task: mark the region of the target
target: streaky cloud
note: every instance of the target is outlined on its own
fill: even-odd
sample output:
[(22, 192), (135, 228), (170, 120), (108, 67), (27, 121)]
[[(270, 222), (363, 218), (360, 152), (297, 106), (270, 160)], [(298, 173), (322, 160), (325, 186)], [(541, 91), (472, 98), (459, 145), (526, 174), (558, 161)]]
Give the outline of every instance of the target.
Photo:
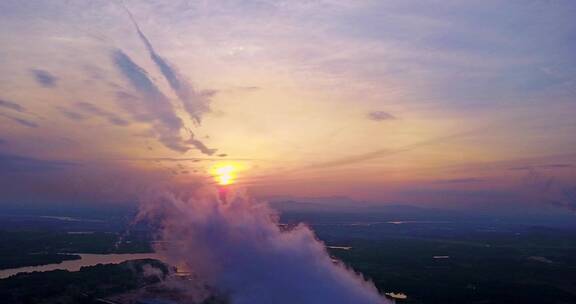
[(395, 149), (380, 149), (369, 152), (368, 153), (353, 155), (329, 161), (321, 162), (306, 167), (305, 169), (320, 169), (336, 167), (345, 166), (366, 161), (395, 155), (411, 151), (423, 147), (441, 143), (459, 138), (465, 136), (467, 136), (479, 131), (479, 129), (457, 133), (445, 136), (428, 139)]
[[(125, 111), (130, 114), (132, 118), (136, 121), (145, 123), (154, 121), (153, 113), (148, 112), (145, 107), (135, 107), (134, 105), (141, 102), (139, 97), (125, 91), (118, 91), (115, 93), (117, 104)], [(152, 137), (150, 132), (147, 132), (148, 137)]]
[(17, 103), (1, 99), (0, 100), (0, 107), (18, 112), (23, 113), (27, 112), (26, 111), (25, 108), (18, 104)]
[(184, 152), (188, 150), (179, 134), (180, 129), (184, 126), (181, 119), (175, 114), (169, 100), (157, 87), (148, 76), (146, 71), (135, 63), (130, 57), (120, 50), (116, 50), (111, 53), (115, 64), (120, 71), (135, 89), (144, 96), (141, 98), (133, 98), (128, 101), (138, 101), (140, 105), (134, 105), (125, 108), (130, 111), (134, 108), (138, 108), (138, 106), (143, 106), (145, 111), (138, 110), (136, 118), (141, 120), (142, 114), (144, 112), (147, 120), (152, 122), (154, 133), (165, 146), (175, 151)]
[(391, 120), (395, 120), (398, 118), (393, 115), (387, 112), (381, 111), (373, 111), (368, 113), (368, 119), (375, 121), (382, 121)]
[(213, 155), (216, 151), (216, 149), (212, 149), (207, 147), (202, 141), (195, 139), (194, 135), (192, 134), (191, 133), (191, 138), (187, 140), (187, 142), (203, 153), (207, 155)]
[[(169, 99), (163, 94), (149, 77), (147, 72), (143, 68), (139, 66), (126, 54), (121, 50), (117, 49), (112, 52), (112, 57), (115, 64), (125, 78), (129, 81), (133, 88), (141, 94), (143, 98), (138, 98), (129, 94), (123, 93), (117, 94), (121, 101), (121, 106), (131, 114), (136, 119), (140, 121), (149, 121), (152, 125), (152, 130), (160, 142), (170, 149), (180, 152), (185, 152), (189, 150), (191, 146), (197, 148), (203, 153), (211, 155), (216, 151), (207, 147), (192, 137), (188, 141), (182, 138), (180, 131), (184, 126), (183, 122), (176, 114)], [(133, 105), (134, 101), (145, 109), (136, 109), (139, 107)]]
[(61, 107), (56, 107), (57, 110), (64, 116), (69, 119), (77, 121), (85, 120), (86, 118), (86, 116), (73, 110), (67, 108)]
[(156, 52), (150, 41), (143, 32), (133, 15), (127, 7), (123, 6), (131, 20), (137, 32), (139, 37), (145, 46), (151, 59), (156, 65), (174, 92), (178, 97), (182, 103), (183, 107), (194, 121), (199, 124), (203, 114), (210, 111), (209, 102), (209, 98), (213, 95), (213, 91), (207, 91), (197, 92), (189, 82), (184, 79), (177, 70)]
[(39, 126), (38, 124), (32, 121), (30, 121), (26, 119), (21, 118), (12, 116), (4, 113), (0, 113), (0, 116), (5, 117), (5, 118), (23, 126), (31, 128), (38, 128)]
[(126, 126), (130, 124), (130, 122), (113, 113), (102, 109), (91, 103), (85, 102), (78, 102), (76, 105), (78, 108), (85, 112), (105, 119), (112, 124), (118, 126)]
[(440, 184), (456, 184), (475, 183), (484, 181), (483, 179), (471, 177), (472, 178), (459, 178), (451, 179), (439, 180), (435, 181), (435, 183)]
[(63, 170), (67, 168), (73, 167), (78, 165), (76, 163), (67, 161), (51, 160), (46, 160), (35, 158), (23, 156), (8, 154), (0, 153), (0, 170), (3, 172), (43, 172), (48, 171)]
[(540, 168), (551, 169), (557, 168), (560, 169), (569, 168), (573, 168), (574, 166), (573, 164), (563, 163), (559, 163), (555, 164), (549, 164), (541, 165)]
[(574, 164), (566, 163), (556, 163), (554, 164), (543, 164), (539, 165), (519, 166), (507, 168), (510, 170), (519, 171), (528, 171), (536, 169), (567, 169), (575, 167), (575, 165)]

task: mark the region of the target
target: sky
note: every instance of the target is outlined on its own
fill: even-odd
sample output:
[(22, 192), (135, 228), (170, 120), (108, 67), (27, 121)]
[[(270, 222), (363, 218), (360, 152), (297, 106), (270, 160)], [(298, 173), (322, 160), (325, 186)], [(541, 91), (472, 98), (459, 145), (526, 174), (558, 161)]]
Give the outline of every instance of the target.
[(0, 204), (27, 201), (123, 201), (152, 183), (180, 184), (203, 183), (216, 166), (232, 164), (238, 169), (236, 182), (260, 197), (344, 197), (377, 203), (402, 203), (465, 208), (473, 206), (524, 206), (576, 210), (576, 5), (572, 0), (474, 1), (366, 1), (362, 0), (220, 1), (124, 1), (2, 0), (0, 8)]

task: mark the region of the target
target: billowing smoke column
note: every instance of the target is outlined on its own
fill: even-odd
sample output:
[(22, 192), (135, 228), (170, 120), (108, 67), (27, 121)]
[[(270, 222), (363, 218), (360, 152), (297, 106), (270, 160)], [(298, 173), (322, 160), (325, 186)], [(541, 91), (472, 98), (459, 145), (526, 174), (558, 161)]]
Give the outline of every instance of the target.
[(159, 241), (157, 251), (165, 255), (168, 262), (174, 265), (184, 265), (197, 278), (228, 297), (232, 304), (257, 304), (358, 303), (385, 303), (384, 298), (380, 296), (374, 285), (344, 266), (333, 262), (322, 243), (317, 240), (311, 230), (303, 225), (284, 231), (279, 228), (276, 215), (266, 204), (260, 203), (237, 191), (229, 191), (227, 204), (218, 200), (218, 194), (208, 189), (202, 189), (191, 193), (177, 194), (170, 192), (157, 192), (146, 199), (140, 213), (140, 219), (147, 219), (157, 224)]

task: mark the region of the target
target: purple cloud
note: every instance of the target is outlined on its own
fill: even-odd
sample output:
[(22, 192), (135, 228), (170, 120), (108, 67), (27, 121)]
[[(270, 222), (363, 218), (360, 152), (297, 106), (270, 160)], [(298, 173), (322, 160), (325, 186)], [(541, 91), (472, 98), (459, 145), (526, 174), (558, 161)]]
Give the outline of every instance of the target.
[(50, 73), (44, 70), (36, 69), (32, 69), (31, 72), (33, 75), (38, 84), (39, 84), (44, 87), (50, 88), (51, 87), (55, 87), (57, 84), (58, 78)]
[(380, 121), (393, 120), (397, 119), (395, 116), (389, 113), (382, 111), (373, 111), (368, 113), (368, 119), (375, 121)]
[(0, 100), (0, 107), (18, 112), (22, 113), (26, 112), (24, 108), (20, 105), (16, 103), (9, 101), (1, 99)]

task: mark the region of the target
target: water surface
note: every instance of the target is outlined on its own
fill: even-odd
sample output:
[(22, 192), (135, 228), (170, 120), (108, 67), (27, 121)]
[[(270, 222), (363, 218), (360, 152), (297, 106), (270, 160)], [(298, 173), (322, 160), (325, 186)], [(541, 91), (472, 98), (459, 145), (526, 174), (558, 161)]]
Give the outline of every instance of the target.
[(31, 266), (15, 268), (0, 270), (0, 279), (4, 279), (19, 273), (24, 273), (37, 271), (42, 272), (47, 271), (58, 270), (79, 271), (81, 267), (92, 266), (99, 264), (118, 264), (129, 260), (142, 259), (161, 259), (160, 255), (153, 253), (138, 253), (134, 254), (78, 254), (82, 259), (64, 261), (60, 263), (49, 264), (37, 266)]

